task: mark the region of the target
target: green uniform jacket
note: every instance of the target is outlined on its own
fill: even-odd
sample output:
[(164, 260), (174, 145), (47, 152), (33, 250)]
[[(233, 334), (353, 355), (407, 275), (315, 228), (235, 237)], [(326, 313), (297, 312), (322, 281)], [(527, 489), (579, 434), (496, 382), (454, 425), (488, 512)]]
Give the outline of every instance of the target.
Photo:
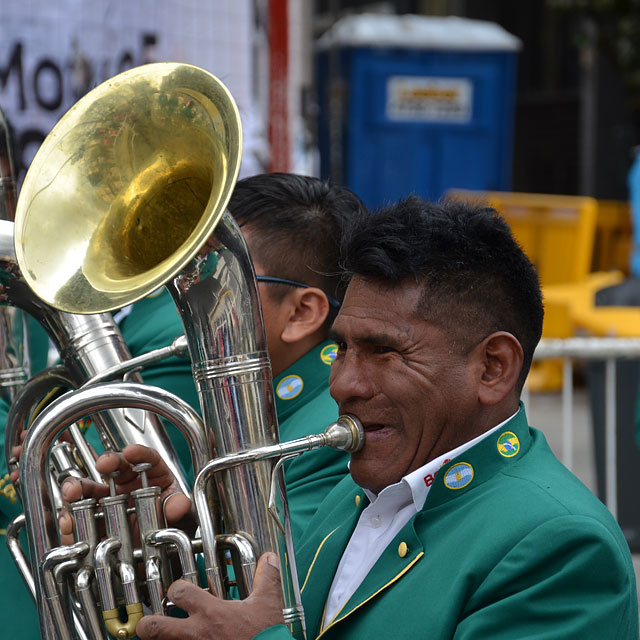
[[(331, 363), (336, 353), (336, 344), (327, 340), (311, 350), (275, 379), (274, 386), (281, 442), (321, 432), (338, 417), (337, 405), (330, 395), (328, 383)], [(296, 548), (301, 543), (300, 536), (326, 495), (348, 474), (348, 455), (330, 448), (325, 448), (306, 453), (285, 463), (285, 477), (292, 529)]]
[[(523, 409), (511, 422), (439, 470), (422, 511), (413, 517), (389, 545), (351, 599), (325, 629), (321, 629), (325, 601), (341, 555), (368, 500), (362, 490), (347, 477), (320, 508), (309, 528), (309, 535), (297, 556), (308, 638), (355, 639), (370, 638), (444, 640), (599, 639), (638, 640), (638, 615), (635, 579), (629, 548), (616, 522), (600, 501), (555, 458), (541, 432), (528, 427)], [(256, 636), (261, 640), (273, 640), (290, 637), (283, 626), (269, 628)]]

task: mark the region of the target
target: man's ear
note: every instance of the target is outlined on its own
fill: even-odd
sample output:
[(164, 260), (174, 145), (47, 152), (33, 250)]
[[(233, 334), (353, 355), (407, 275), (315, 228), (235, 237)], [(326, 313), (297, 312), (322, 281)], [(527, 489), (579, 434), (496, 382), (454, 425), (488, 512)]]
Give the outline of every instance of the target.
[(289, 294), (287, 302), (290, 306), (290, 311), (285, 325), (281, 334), (282, 341), (286, 343), (296, 343), (318, 332), (324, 325), (330, 310), (330, 306), (326, 295), (321, 289), (314, 287), (296, 289)]
[(479, 399), (481, 403), (488, 406), (497, 404), (513, 393), (522, 369), (524, 356), (522, 347), (517, 339), (510, 333), (501, 331), (491, 334), (478, 346), (480, 350), (478, 355), (482, 358), (482, 368), (479, 387)]

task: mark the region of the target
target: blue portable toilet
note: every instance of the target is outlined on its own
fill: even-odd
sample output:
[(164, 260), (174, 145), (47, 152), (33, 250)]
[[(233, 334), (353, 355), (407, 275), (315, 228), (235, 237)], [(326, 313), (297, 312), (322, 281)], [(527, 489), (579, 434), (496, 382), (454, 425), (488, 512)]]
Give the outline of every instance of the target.
[(456, 17), (434, 17), (411, 15), (360, 14), (342, 18), (318, 41), (317, 72), (319, 106), (318, 141), (322, 177), (330, 177), (354, 190), (369, 207), (376, 207), (414, 193), (436, 200), (452, 187), (479, 190), (511, 190), (511, 184), (517, 56), (521, 41), (495, 23)]

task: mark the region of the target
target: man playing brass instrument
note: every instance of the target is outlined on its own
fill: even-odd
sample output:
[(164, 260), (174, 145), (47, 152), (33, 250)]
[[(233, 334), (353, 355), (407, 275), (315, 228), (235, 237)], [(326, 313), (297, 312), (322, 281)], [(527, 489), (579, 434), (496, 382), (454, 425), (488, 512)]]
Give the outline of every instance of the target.
[[(553, 455), (541, 432), (529, 426), (520, 395), (542, 327), (543, 308), (537, 275), (503, 221), (493, 209), (451, 202), (436, 206), (413, 197), (370, 216), (361, 215), (345, 238), (341, 262), (351, 278), (341, 309), (332, 328), (339, 349), (331, 371), (330, 389), (342, 412), (359, 416), (367, 433), (364, 448), (351, 456), (350, 473), (318, 508), (296, 553), (309, 638), (505, 639), (524, 638), (609, 638), (637, 640), (638, 618), (635, 578), (627, 543), (612, 515)], [(278, 638), (290, 637), (282, 622), (278, 569), (269, 554), (258, 565), (253, 592), (247, 600), (228, 602), (181, 580), (173, 584), (167, 595), (190, 614), (187, 620), (147, 615), (138, 624), (137, 633), (144, 640)]]
[[(328, 329), (336, 313), (341, 292), (337, 261), (341, 224), (364, 205), (352, 192), (317, 179), (289, 174), (263, 174), (238, 182), (228, 207), (241, 226), (254, 258), (263, 305), (269, 352), (275, 376), (276, 404), (283, 439), (289, 439), (320, 430), (337, 418), (337, 406), (328, 394), (328, 375), (336, 347), (327, 337)], [(304, 528), (321, 500), (348, 472), (346, 454), (333, 450), (327, 450), (314, 457), (294, 459), (285, 466), (294, 534)], [(178, 332), (179, 319), (170, 296), (163, 290), (132, 305), (118, 320), (134, 355), (170, 343)], [(189, 365), (172, 359), (154, 367), (162, 377), (149, 377), (148, 372), (142, 372), (148, 382), (171, 390), (190, 402), (197, 401)], [(180, 518), (190, 506), (179, 493), (165, 505), (168, 518)], [(87, 480), (83, 488), (72, 482), (63, 488), (64, 494), (76, 498), (81, 494), (102, 495), (106, 489), (93, 488)], [(178, 434), (174, 440), (183, 465), (188, 468), (190, 461), (184, 438)], [(177, 492), (177, 485), (169, 482), (163, 486), (163, 498)], [(124, 474), (118, 479), (121, 490), (138, 476)], [(171, 371), (180, 374), (180, 387), (174, 388), (171, 382)], [(109, 471), (112, 462), (108, 453), (102, 460), (102, 471)], [(60, 521), (63, 533), (70, 532), (70, 521), (65, 516)], [(139, 461), (133, 447), (132, 461)], [(188, 382), (183, 374), (187, 366)]]

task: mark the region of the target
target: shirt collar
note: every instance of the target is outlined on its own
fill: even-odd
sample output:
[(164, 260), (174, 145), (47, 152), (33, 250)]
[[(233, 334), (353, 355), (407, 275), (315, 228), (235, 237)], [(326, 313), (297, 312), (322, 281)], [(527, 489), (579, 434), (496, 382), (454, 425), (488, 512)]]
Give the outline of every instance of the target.
[(434, 459), (417, 469), (404, 476), (399, 482), (386, 487), (377, 495), (367, 489), (363, 489), (372, 504), (380, 497), (392, 493), (398, 497), (403, 496), (407, 499), (410, 493), (416, 512), (422, 509), (437, 474), (441, 467), (471, 448), (505, 425), (517, 415), (517, 410), (512, 416), (473, 439)]

